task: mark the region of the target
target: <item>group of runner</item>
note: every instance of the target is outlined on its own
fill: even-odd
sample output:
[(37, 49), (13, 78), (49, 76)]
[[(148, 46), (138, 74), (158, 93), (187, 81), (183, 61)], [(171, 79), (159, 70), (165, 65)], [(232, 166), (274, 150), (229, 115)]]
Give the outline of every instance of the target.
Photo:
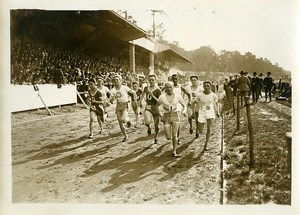
[[(122, 84), (122, 80), (121, 76), (117, 75), (113, 78), (114, 87), (110, 90), (104, 86), (102, 79), (89, 79), (89, 90), (87, 102), (90, 107), (90, 121), (89, 126), (90, 130), (90, 134), (89, 138), (93, 138), (93, 121), (97, 118), (101, 133), (103, 129), (102, 123), (104, 122), (107, 116), (107, 107), (116, 101), (116, 108), (115, 110), (119, 126), (124, 136), (123, 142), (128, 141), (128, 135), (126, 131), (125, 124), (130, 128), (131, 124), (128, 114), (129, 103), (131, 102), (131, 106), (135, 116), (135, 128), (139, 127), (140, 115), (144, 114), (144, 124), (147, 128), (147, 134), (151, 135), (152, 132), (151, 127), (152, 121), (154, 129), (154, 143), (158, 144), (159, 122), (162, 121), (164, 125), (164, 132), (166, 139), (172, 141), (173, 149), (173, 156), (177, 158), (177, 147), (180, 142), (180, 126), (181, 116), (188, 117), (190, 135), (193, 134), (195, 124), (195, 135), (197, 139), (203, 132), (205, 122), (207, 129), (204, 150), (208, 150), (208, 144), (211, 134), (212, 127), (214, 118), (219, 116), (219, 107), (217, 95), (211, 91), (211, 81), (204, 81), (202, 86), (199, 83), (199, 77), (194, 75), (190, 77), (190, 84), (186, 87), (181, 86), (178, 82), (178, 75), (174, 73), (171, 77), (171, 81), (166, 82), (161, 90), (157, 84), (157, 78), (155, 74), (148, 75), (148, 83), (141, 88), (137, 82), (132, 82), (131, 88)], [(188, 100), (187, 105), (183, 97), (185, 94)]]

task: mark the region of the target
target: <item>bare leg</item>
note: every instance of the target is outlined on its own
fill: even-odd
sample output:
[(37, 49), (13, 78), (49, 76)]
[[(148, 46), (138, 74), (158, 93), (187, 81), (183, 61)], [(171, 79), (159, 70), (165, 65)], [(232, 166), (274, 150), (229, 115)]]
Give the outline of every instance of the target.
[(166, 139), (169, 140), (171, 139), (171, 125), (169, 124), (165, 124), (164, 127), (164, 131)]
[(144, 118), (145, 124), (147, 127), (147, 132), (149, 136), (151, 133), (151, 129), (150, 124), (152, 120), (152, 114), (148, 111), (146, 110), (144, 113)]
[(208, 143), (211, 135), (212, 123), (212, 119), (207, 119), (207, 127), (206, 138), (204, 148), (206, 151), (208, 149), (207, 146)]
[(94, 137), (93, 136), (93, 125), (95, 113), (92, 111), (90, 111), (90, 119), (89, 126), (90, 134), (90, 138)]
[(100, 131), (99, 133), (101, 133), (103, 129), (102, 122), (99, 115), (98, 117), (97, 115), (97, 120), (99, 125)]
[(198, 112), (195, 112), (195, 118), (196, 132), (196, 138), (200, 137), (199, 136), (199, 127), (198, 116)]
[(155, 117), (153, 118), (154, 120), (154, 125), (155, 133), (155, 137), (154, 141), (156, 144), (158, 140), (159, 126), (159, 117)]
[(117, 112), (117, 117), (120, 128), (125, 137), (123, 141), (126, 141), (128, 137), (127, 133), (126, 132), (126, 128), (125, 130), (124, 124), (127, 120), (126, 112), (128, 111), (124, 110), (122, 111), (117, 111), (116, 114)]
[(179, 122), (173, 122), (172, 125), (172, 137), (173, 151), (173, 155), (176, 156), (177, 156), (177, 151), (176, 153), (178, 141), (178, 131), (180, 126)]

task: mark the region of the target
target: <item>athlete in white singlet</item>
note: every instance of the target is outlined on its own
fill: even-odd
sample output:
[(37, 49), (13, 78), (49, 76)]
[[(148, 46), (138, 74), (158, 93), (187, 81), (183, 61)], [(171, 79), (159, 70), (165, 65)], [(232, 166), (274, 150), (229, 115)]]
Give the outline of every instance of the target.
[(124, 125), (125, 122), (129, 128), (131, 124), (128, 117), (128, 107), (129, 97), (128, 93), (133, 94), (133, 101), (131, 101), (136, 103), (137, 97), (135, 91), (124, 85), (121, 85), (122, 78), (118, 75), (116, 75), (113, 80), (114, 82), (114, 86), (112, 90), (111, 88), (111, 96), (110, 101), (112, 104), (115, 99), (117, 101), (116, 108), (116, 112), (119, 125), (121, 130), (125, 137), (124, 136), (123, 142), (127, 141), (128, 137)]
[(211, 84), (208, 80), (202, 83), (204, 88), (203, 92), (201, 92), (196, 96), (195, 101), (197, 103), (198, 107), (199, 114), (198, 115), (199, 131), (202, 135), (203, 132), (204, 124), (207, 123), (207, 127), (206, 138), (204, 148), (204, 150), (208, 150), (207, 145), (211, 134), (212, 124), (216, 114), (219, 118), (219, 109), (218, 98), (216, 94), (211, 91), (210, 86), (211, 88)]
[[(177, 74), (173, 74), (171, 77), (171, 79), (173, 83), (173, 92), (177, 95), (183, 98), (183, 94), (186, 94), (188, 97), (188, 105), (191, 105), (191, 95), (187, 92), (185, 88), (180, 85), (179, 86), (178, 80), (178, 76)], [(178, 133), (178, 144), (180, 144), (180, 131), (181, 127), (179, 124)], [(179, 103), (178, 105), (177, 110), (180, 114), (182, 111), (182, 107)]]
[(203, 87), (199, 85), (199, 83), (198, 76), (194, 75), (193, 74), (190, 78), (191, 85), (190, 85), (185, 88), (187, 92), (191, 95), (191, 102), (187, 109), (189, 125), (190, 125), (190, 129), (189, 131), (191, 135), (193, 132), (193, 128), (192, 123), (193, 119), (195, 119), (196, 129), (196, 138), (200, 137), (199, 136), (199, 132), (197, 120), (198, 118), (198, 111), (197, 104), (194, 102), (196, 97), (199, 93), (203, 91)]
[(162, 105), (162, 111), (164, 122), (164, 127), (165, 135), (168, 140), (172, 139), (173, 149), (173, 156), (177, 158), (177, 153), (178, 135), (178, 131), (180, 123), (180, 119), (178, 109), (178, 105), (179, 103), (182, 107), (182, 113), (185, 117), (186, 113), (186, 106), (181, 96), (176, 95), (173, 91), (173, 84), (170, 82), (166, 82), (165, 85), (165, 93), (164, 93), (160, 96), (158, 101), (158, 105)]

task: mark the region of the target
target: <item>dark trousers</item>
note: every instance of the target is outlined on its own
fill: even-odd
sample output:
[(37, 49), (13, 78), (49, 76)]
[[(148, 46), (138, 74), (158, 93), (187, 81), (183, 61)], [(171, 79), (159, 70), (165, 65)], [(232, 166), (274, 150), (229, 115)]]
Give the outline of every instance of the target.
[(269, 101), (271, 101), (271, 92), (272, 94), (271, 89), (273, 88), (265, 88), (265, 100), (266, 102), (269, 94)]
[(258, 102), (259, 97), (259, 93), (258, 89), (253, 89), (252, 92), (252, 99), (253, 103), (254, 103)]

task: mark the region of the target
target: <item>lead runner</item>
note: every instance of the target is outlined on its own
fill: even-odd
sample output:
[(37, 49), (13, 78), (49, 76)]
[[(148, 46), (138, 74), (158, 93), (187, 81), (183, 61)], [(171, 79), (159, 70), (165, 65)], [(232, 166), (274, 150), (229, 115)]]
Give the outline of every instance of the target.
[(186, 115), (186, 106), (181, 96), (179, 96), (173, 92), (173, 83), (171, 82), (166, 82), (165, 85), (165, 93), (162, 94), (159, 98), (158, 105), (162, 105), (164, 128), (166, 138), (169, 140), (172, 138), (173, 150), (173, 156), (175, 157), (179, 156), (177, 155), (178, 133), (180, 122), (180, 112), (178, 112), (178, 104), (180, 104), (183, 108), (182, 113), (185, 117)]

